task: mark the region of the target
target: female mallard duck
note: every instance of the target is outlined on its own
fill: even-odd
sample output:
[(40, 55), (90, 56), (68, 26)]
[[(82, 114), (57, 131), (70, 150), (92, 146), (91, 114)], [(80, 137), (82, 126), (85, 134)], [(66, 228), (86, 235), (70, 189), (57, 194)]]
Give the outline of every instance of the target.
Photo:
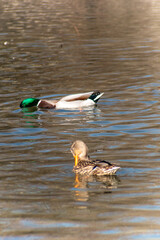
[(87, 107), (95, 105), (103, 94), (98, 91), (94, 91), (96, 92), (91, 92), (76, 94), (74, 94), (63, 97), (59, 100), (49, 100), (33, 98), (29, 98), (24, 100), (20, 103), (20, 107), (23, 108), (35, 107), (42, 108), (47, 108), (66, 109), (70, 109)]
[(80, 140), (77, 140), (72, 144), (71, 149), (70, 149), (75, 159), (75, 165), (73, 169), (74, 172), (76, 173), (88, 175), (95, 175), (99, 176), (106, 175), (114, 175), (116, 172), (120, 167), (117, 166), (106, 161), (98, 160), (90, 160), (89, 156), (88, 155), (88, 148), (84, 142)]

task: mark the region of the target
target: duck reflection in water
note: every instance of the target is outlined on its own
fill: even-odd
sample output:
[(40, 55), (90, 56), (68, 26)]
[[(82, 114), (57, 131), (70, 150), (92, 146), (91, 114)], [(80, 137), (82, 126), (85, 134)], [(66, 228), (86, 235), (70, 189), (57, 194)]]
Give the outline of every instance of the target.
[(74, 186), (75, 190), (75, 197), (76, 201), (83, 202), (84, 202), (88, 201), (90, 193), (99, 194), (107, 194), (112, 193), (112, 190), (118, 187), (120, 180), (116, 175), (96, 176), (89, 176), (78, 174), (76, 174), (75, 178), (75, 182)]

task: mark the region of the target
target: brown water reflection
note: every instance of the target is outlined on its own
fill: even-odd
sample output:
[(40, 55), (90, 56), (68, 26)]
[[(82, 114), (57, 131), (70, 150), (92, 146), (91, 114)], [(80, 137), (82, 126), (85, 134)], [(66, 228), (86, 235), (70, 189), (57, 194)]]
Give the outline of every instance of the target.
[[(160, 218), (159, 169), (160, 129), (159, 98), (160, 94), (159, 65), (160, 42), (159, 37), (160, 5), (158, 1), (135, 0), (131, 1), (121, 0), (77, 1), (34, 1), (0, 0), (0, 87), (1, 91), (0, 102), (1, 119), (0, 124), (1, 153), (0, 170), (0, 237), (6, 240), (23, 239), (71, 239), (160, 239)], [(31, 112), (24, 112), (19, 109), (19, 104), (21, 100), (30, 96), (56, 98), (73, 93), (93, 91), (97, 89), (106, 92), (96, 108), (81, 111), (53, 110), (38, 110)], [(122, 167), (116, 177), (93, 178), (87, 179), (75, 176), (72, 170), (74, 162), (69, 150), (72, 142), (78, 138), (84, 140), (89, 147), (92, 158), (96, 158), (116, 163)]]
[[(103, 189), (104, 193), (103, 191), (104, 194), (109, 193), (111, 193), (111, 190), (115, 188), (117, 188), (118, 182), (120, 182), (120, 181), (117, 176), (103, 176), (95, 177), (91, 176), (89, 177), (76, 174), (75, 181), (75, 186), (74, 184), (75, 192), (75, 200), (79, 202), (85, 202), (89, 200), (89, 194), (92, 190), (90, 189), (93, 189), (93, 184), (96, 183), (97, 187), (96, 185), (97, 190), (101, 192)], [(95, 194), (95, 190), (94, 188), (94, 192)], [(84, 205), (83, 206), (84, 208)]]

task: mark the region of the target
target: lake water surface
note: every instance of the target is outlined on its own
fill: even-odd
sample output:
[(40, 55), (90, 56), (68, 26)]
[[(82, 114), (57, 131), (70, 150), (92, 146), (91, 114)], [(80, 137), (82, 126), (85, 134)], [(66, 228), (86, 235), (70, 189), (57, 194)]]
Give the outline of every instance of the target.
[[(113, 1), (103, 0), (98, 1), (88, 0), (64, 1), (44, 0), (40, 1), (28, 0), (0, 0), (0, 12), (0, 114), (1, 118), (0, 127), (0, 239), (9, 240), (46, 240), (55, 239), (59, 240), (104, 239), (160, 239), (160, 99), (160, 2), (152, 0), (127, 0)], [(74, 110), (39, 110), (32, 112), (24, 112), (20, 110), (19, 104), (23, 99), (28, 97), (57, 98), (68, 94), (92, 91), (97, 89), (105, 93), (94, 109)], [(86, 179), (82, 177), (78, 179), (72, 171), (74, 160), (70, 152), (70, 146), (75, 139), (80, 139), (87, 143), (91, 157), (109, 161), (121, 166), (118, 176)]]

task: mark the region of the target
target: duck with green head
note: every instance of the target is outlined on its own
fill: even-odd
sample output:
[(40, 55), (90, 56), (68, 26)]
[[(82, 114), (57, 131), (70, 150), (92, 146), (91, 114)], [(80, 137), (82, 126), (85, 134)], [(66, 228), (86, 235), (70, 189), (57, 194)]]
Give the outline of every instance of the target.
[(74, 94), (63, 97), (59, 100), (49, 100), (34, 98), (29, 98), (24, 100), (20, 103), (20, 107), (23, 108), (37, 107), (40, 108), (47, 108), (66, 109), (85, 108), (85, 107), (94, 106), (98, 101), (103, 94), (98, 91), (93, 91), (95, 92), (91, 92), (76, 94)]
[(40, 99), (33, 98), (29, 98), (24, 100), (20, 103), (20, 107), (22, 108), (26, 108), (30, 107), (37, 106), (40, 100)]

